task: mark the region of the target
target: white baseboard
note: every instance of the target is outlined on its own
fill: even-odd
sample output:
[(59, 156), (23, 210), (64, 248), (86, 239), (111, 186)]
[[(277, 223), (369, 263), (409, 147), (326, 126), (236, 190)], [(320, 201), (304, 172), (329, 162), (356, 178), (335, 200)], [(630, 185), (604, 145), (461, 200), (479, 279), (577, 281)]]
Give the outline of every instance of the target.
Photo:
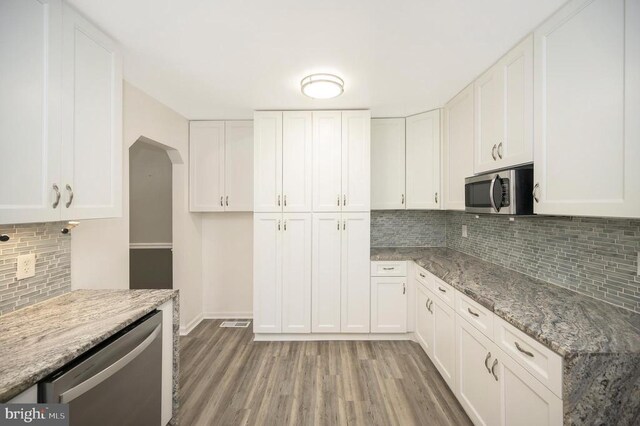
[(254, 314), (250, 311), (248, 312), (205, 312), (203, 315), (204, 319), (252, 319)]
[(189, 323), (184, 326), (180, 325), (180, 334), (181, 336), (185, 336), (189, 334), (204, 318), (202, 314), (198, 314), (195, 318), (192, 319)]
[(337, 333), (293, 334), (257, 333), (256, 333), (254, 336), (254, 341), (348, 341), (352, 340), (367, 341), (389, 341), (406, 340), (415, 341), (414, 333), (343, 333)]

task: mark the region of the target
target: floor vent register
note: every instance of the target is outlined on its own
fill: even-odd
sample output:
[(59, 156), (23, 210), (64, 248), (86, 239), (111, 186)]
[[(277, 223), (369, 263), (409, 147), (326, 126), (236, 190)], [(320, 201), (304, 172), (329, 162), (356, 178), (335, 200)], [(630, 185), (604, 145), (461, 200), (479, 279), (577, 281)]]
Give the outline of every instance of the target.
[(220, 325), (220, 327), (225, 328), (246, 328), (250, 325), (251, 321), (249, 320), (229, 320), (227, 321), (223, 321)]

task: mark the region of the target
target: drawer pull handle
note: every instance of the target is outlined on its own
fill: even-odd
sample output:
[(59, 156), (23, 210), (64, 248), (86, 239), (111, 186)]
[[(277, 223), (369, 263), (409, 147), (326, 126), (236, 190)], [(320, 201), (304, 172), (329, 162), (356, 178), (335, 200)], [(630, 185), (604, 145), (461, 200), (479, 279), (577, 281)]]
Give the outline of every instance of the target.
[(438, 287), (438, 290), (444, 293), (446, 293), (446, 289), (444, 289), (440, 287)]
[(422, 273), (419, 273), (420, 277), (425, 278), (427, 277)]
[(469, 308), (468, 307), (468, 312), (472, 315), (476, 317), (479, 317), (479, 314), (473, 311)]
[(534, 354), (529, 351), (526, 350), (521, 347), (518, 343), (519, 342), (514, 342), (517, 349), (521, 352), (530, 357), (534, 357)]
[(396, 268), (392, 267), (383, 267), (382, 269), (386, 271), (393, 270)]
[(487, 370), (489, 374), (491, 374), (491, 370), (488, 365), (487, 361), (491, 358), (491, 354), (492, 353), (488, 352), (485, 359), (484, 363), (485, 367)]
[(497, 365), (499, 360), (495, 359), (492, 365), (491, 369), (491, 373), (494, 377), (497, 382), (498, 380), (498, 378), (495, 372), (495, 368)]

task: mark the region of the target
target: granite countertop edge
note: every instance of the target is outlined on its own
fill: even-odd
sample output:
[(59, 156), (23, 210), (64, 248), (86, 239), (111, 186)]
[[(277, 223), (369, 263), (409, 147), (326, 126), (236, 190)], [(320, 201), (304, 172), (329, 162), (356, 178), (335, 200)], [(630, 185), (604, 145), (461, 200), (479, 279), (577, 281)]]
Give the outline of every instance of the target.
[[(112, 324), (109, 329), (96, 336), (91, 336), (87, 341), (73, 347), (53, 358), (47, 358), (46, 365), (40, 366), (37, 370), (14, 382), (10, 381), (6, 384), (0, 379), (0, 402), (6, 402), (33, 386), (49, 375), (106, 340), (149, 313), (164, 303), (172, 299), (176, 300), (179, 295), (179, 290), (150, 290), (155, 292), (153, 301), (131, 311), (131, 315)], [(126, 290), (78, 290), (63, 294), (31, 306), (0, 316), (0, 326), (7, 317), (23, 314), (25, 310), (39, 308), (47, 304), (51, 304), (74, 293), (81, 292), (85, 293), (98, 292), (102, 294), (128, 291)], [(135, 291), (146, 291), (144, 290), (131, 290)]]
[[(413, 252), (414, 254), (427, 253), (435, 258), (435, 253), (440, 251), (469, 259), (476, 265), (486, 266), (487, 270), (491, 269), (491, 275), (495, 276), (501, 271), (506, 271), (512, 278), (515, 274), (521, 280), (528, 284), (549, 287), (558, 292), (571, 292), (575, 298), (594, 301), (596, 300), (544, 281), (522, 274), (452, 249), (441, 247), (371, 247), (370, 261), (412, 261), (492, 312), (502, 319), (566, 359), (582, 355), (609, 355), (614, 354), (640, 357), (640, 351), (635, 348), (631, 349), (603, 347), (599, 348), (577, 348), (567, 343), (560, 337), (562, 333), (570, 333), (566, 331), (551, 330), (541, 331), (544, 327), (536, 327), (535, 320), (525, 318), (526, 314), (516, 315), (511, 311), (499, 306), (501, 301), (490, 295), (481, 294), (451, 279), (452, 271), (447, 271), (443, 268), (434, 268), (432, 263), (421, 260), (421, 256), (412, 255), (407, 252)], [(597, 302), (609, 307), (609, 311), (627, 311), (604, 302)], [(639, 320), (640, 315), (629, 311), (627, 315), (636, 315)], [(550, 289), (549, 297), (553, 296)]]

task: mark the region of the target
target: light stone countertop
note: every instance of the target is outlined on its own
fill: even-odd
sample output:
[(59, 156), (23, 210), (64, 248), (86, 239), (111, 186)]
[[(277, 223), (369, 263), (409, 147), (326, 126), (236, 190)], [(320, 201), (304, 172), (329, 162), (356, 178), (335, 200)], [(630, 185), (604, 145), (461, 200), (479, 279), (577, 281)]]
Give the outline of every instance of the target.
[(9, 400), (38, 382), (42, 379), (155, 309), (172, 298), (177, 299), (178, 291), (174, 290), (77, 290), (19, 310), (0, 316), (0, 402)]

